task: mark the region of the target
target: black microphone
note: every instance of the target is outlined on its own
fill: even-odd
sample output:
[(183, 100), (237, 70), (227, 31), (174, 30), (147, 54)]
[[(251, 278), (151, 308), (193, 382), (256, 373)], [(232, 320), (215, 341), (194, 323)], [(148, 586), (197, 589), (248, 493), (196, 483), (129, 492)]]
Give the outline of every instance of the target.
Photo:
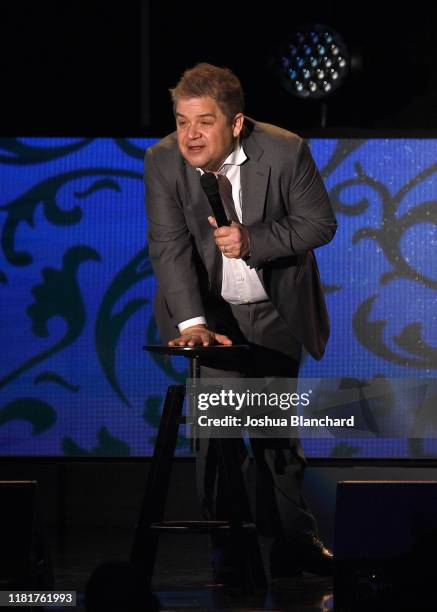
[(214, 173), (210, 172), (206, 172), (201, 175), (200, 180), (202, 188), (208, 199), (218, 227), (228, 226), (232, 223), (227, 217), (223, 203), (219, 192), (218, 181)]

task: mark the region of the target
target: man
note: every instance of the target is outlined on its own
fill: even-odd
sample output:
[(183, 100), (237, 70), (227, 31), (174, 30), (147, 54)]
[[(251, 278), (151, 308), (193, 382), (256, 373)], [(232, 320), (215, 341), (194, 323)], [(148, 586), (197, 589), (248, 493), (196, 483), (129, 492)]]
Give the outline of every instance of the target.
[[(302, 346), (317, 360), (323, 356), (329, 333), (329, 323), (313, 249), (331, 241), (336, 229), (336, 222), (325, 188), (306, 144), (297, 135), (273, 126), (256, 122), (243, 115), (244, 99), (240, 82), (230, 70), (200, 63), (184, 73), (172, 94), (177, 130), (146, 151), (145, 172), (149, 251), (158, 286), (155, 302), (155, 314), (162, 340), (174, 346), (245, 343), (250, 345), (249, 358), (239, 361), (209, 362), (202, 369), (202, 377), (258, 377), (269, 376), (297, 378)], [(258, 530), (275, 538), (271, 553), (271, 572), (273, 576), (294, 575), (302, 569), (324, 574), (332, 572), (332, 554), (317, 537), (316, 522), (300, 493), (305, 461), (299, 441), (295, 439), (255, 440), (251, 443), (256, 462), (257, 486), (256, 522)], [(226, 519), (214, 444), (202, 439), (197, 461), (199, 488), (206, 518)], [(233, 221), (231, 225), (218, 228), (199, 180), (203, 172), (213, 172), (217, 177), (222, 198)], [(217, 581), (232, 582), (233, 562), (225, 540), (215, 537), (214, 542), (214, 576)], [(241, 440), (230, 440), (241, 459), (241, 468), (248, 466), (246, 450)]]

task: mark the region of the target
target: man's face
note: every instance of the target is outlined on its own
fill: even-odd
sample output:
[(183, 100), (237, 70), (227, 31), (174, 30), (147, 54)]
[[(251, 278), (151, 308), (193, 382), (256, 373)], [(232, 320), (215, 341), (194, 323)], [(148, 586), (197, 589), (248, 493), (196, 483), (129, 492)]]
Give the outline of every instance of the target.
[(233, 149), (235, 138), (239, 135), (242, 128), (244, 119), (242, 113), (238, 113), (230, 123), (214, 99), (210, 97), (198, 97), (196, 98), (182, 98), (177, 101), (176, 108), (177, 139), (180, 152), (187, 162), (193, 166), (201, 168), (206, 171), (217, 171)]

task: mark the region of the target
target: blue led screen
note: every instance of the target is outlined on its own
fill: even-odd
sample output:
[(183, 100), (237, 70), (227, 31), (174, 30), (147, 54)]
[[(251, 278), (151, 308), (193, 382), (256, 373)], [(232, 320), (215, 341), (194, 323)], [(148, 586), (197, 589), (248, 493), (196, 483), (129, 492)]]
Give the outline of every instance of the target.
[[(159, 342), (151, 310), (155, 283), (147, 253), (146, 228), (142, 174), (144, 150), (157, 139), (18, 138), (0, 140), (1, 305), (0, 362), (0, 455), (99, 456), (147, 456), (151, 454), (167, 384), (184, 383), (186, 363), (182, 358), (167, 361), (142, 351), (143, 344)], [(434, 377), (437, 369), (437, 141), (433, 139), (313, 139), (310, 144), (336, 210), (339, 228), (332, 243), (316, 251), (331, 319), (332, 335), (323, 361), (317, 362), (307, 356), (301, 369), (301, 377), (369, 379), (376, 375), (387, 377)], [(353, 440), (314, 439), (304, 441), (307, 456), (437, 456), (435, 440), (410, 440), (406, 438)], [(181, 434), (178, 453), (189, 454), (189, 444)]]

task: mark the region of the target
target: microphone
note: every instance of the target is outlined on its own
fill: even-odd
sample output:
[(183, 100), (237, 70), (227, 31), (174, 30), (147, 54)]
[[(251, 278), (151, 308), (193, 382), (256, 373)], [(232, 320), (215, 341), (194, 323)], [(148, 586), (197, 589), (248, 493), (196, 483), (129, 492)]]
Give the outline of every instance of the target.
[(226, 214), (225, 210), (219, 191), (217, 177), (211, 172), (206, 172), (201, 175), (200, 180), (201, 186), (207, 197), (218, 227), (229, 226), (231, 223)]

